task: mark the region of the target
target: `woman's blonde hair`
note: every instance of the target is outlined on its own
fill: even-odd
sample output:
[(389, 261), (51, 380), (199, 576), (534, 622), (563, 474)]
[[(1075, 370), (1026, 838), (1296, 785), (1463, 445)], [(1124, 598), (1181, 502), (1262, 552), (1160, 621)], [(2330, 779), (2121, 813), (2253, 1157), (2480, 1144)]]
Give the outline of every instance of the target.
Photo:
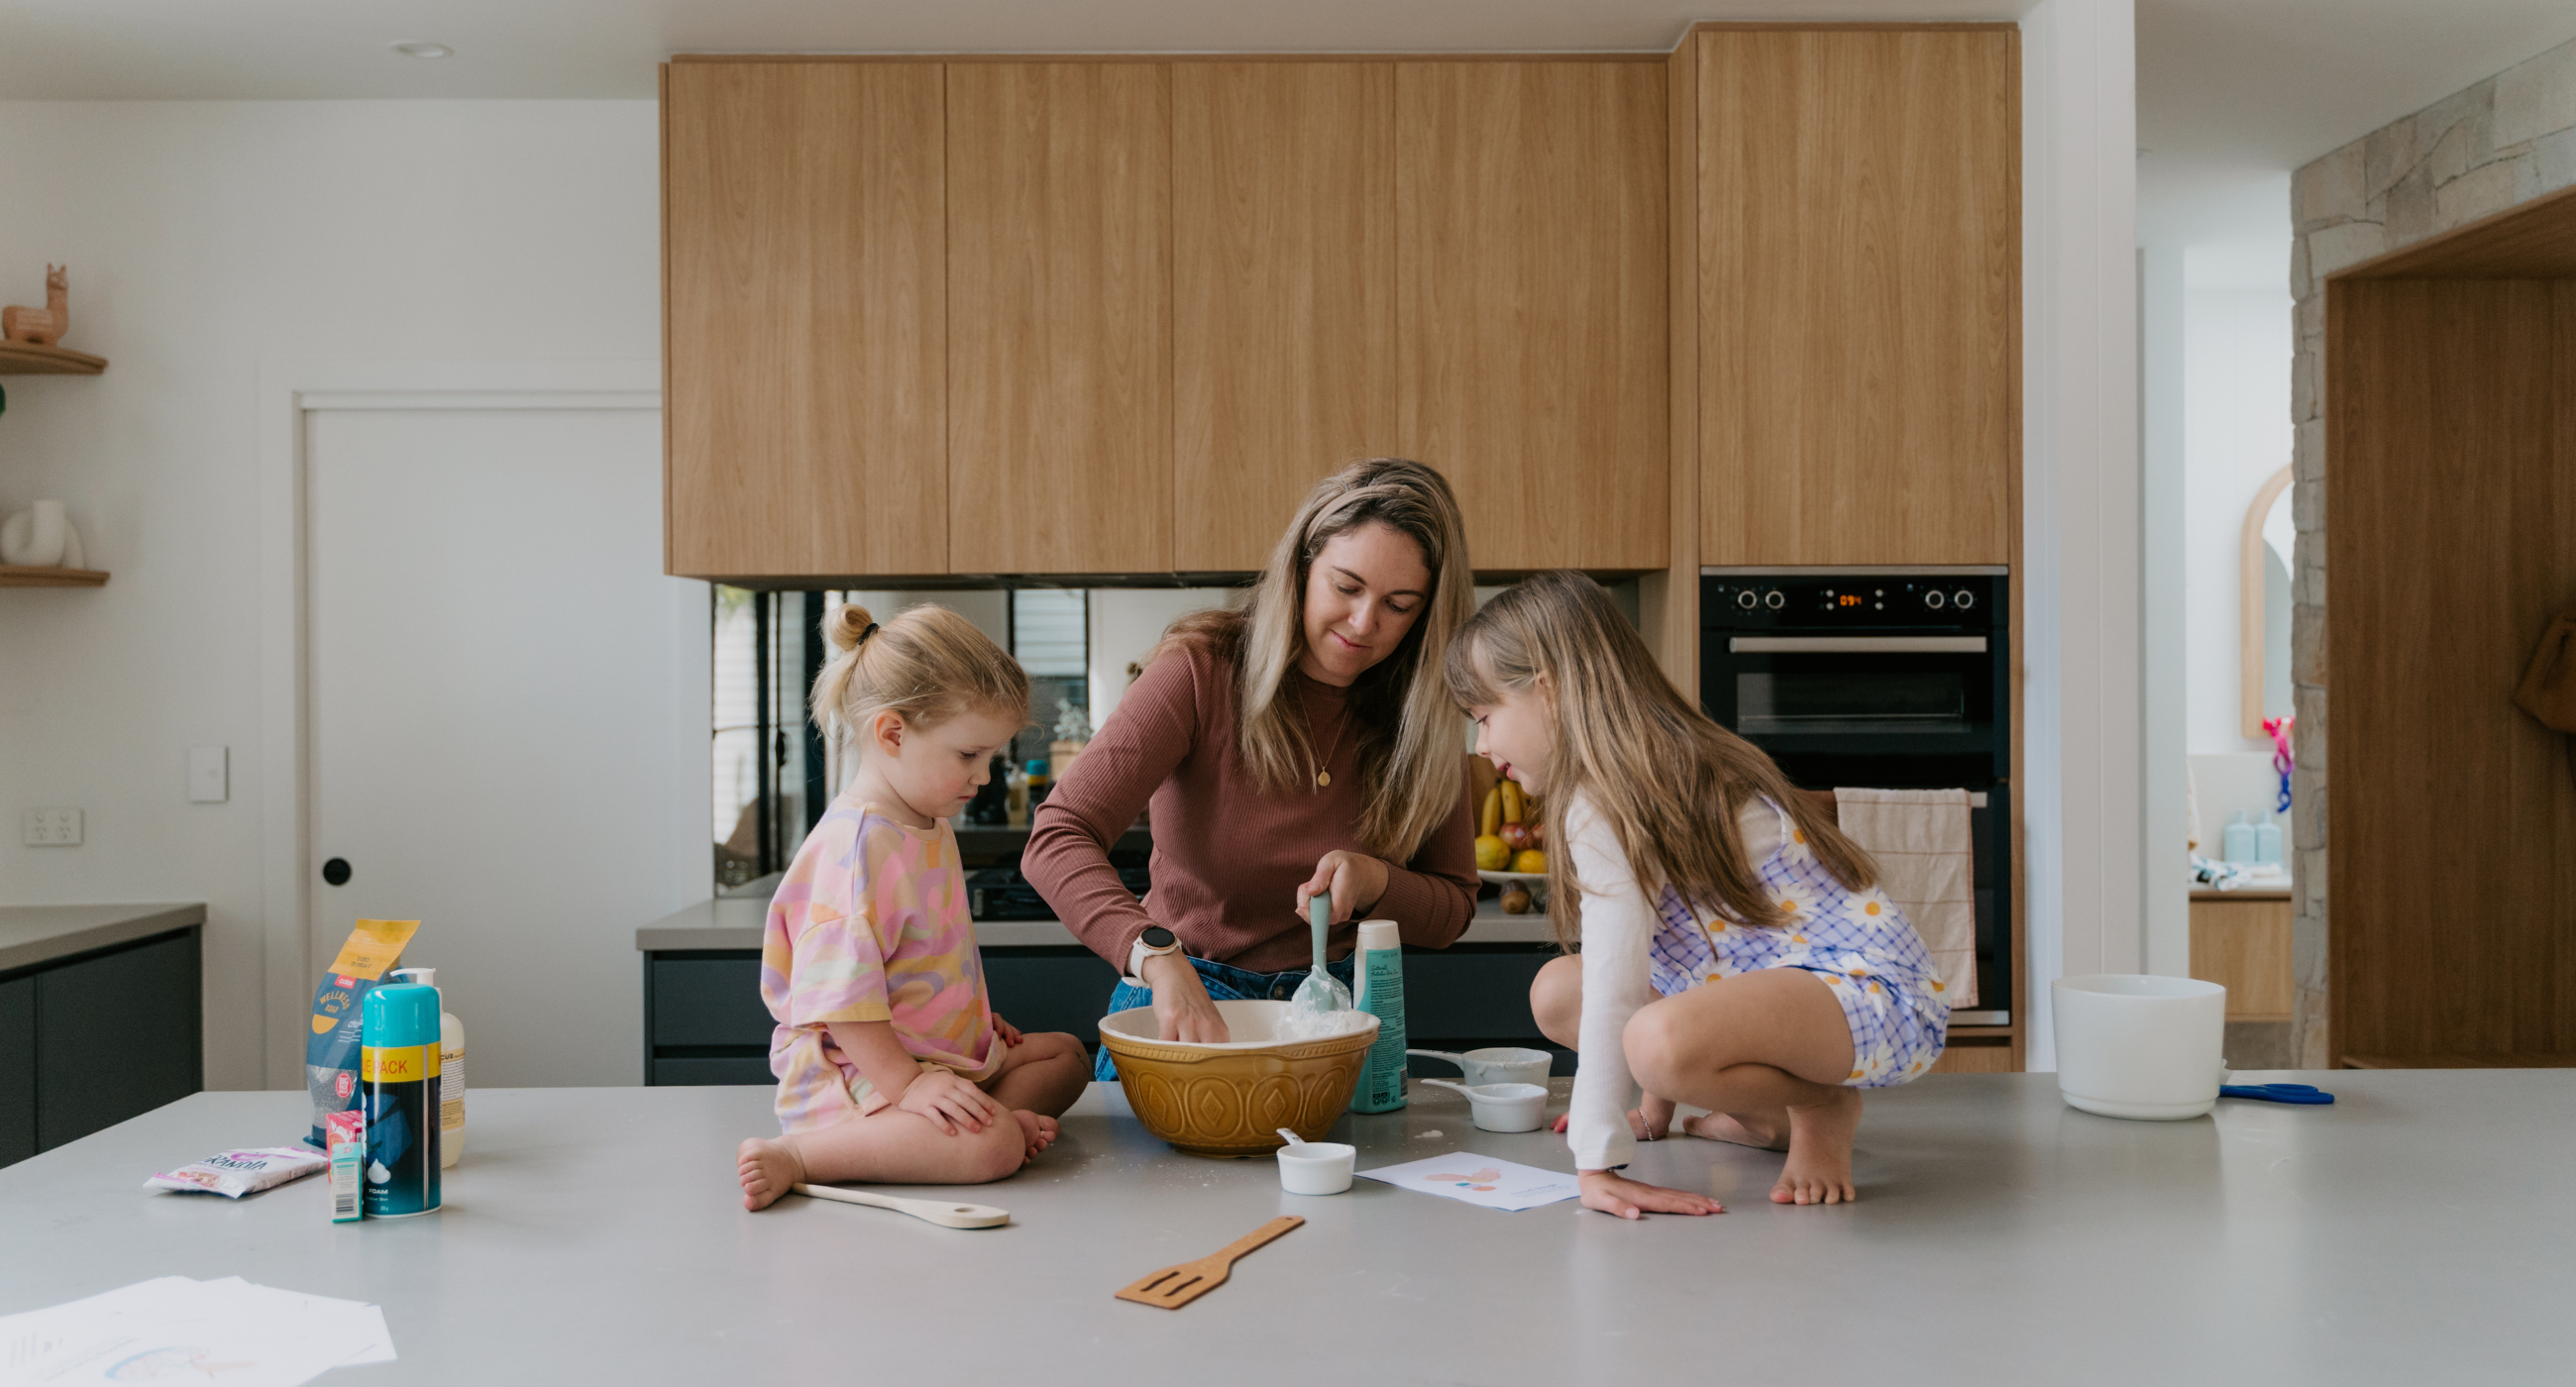
[(894, 710), (911, 728), (929, 728), (969, 710), (1024, 722), (1028, 715), (1029, 684), (1021, 665), (965, 617), (943, 606), (924, 604), (907, 609), (881, 625), (860, 604), (847, 603), (825, 614), (821, 632), (834, 651), (824, 664), (811, 690), (811, 712), (828, 745), (858, 730), (879, 713)]
[(1718, 906), (1748, 925), (1777, 926), (1787, 918), (1760, 885), (1737, 831), (1737, 816), (1750, 797), (1765, 797), (1789, 815), (1826, 870), (1855, 890), (1875, 884), (1875, 864), (1825, 814), (1797, 791), (1767, 755), (1683, 700), (1605, 590), (1579, 572), (1555, 571), (1534, 576), (1494, 597), (1464, 625), (1445, 655), (1448, 690), (1462, 707), (1492, 707), (1504, 691), (1542, 690), (1551, 713), (1553, 749), (1544, 795), (1551, 910), (1561, 938), (1570, 943), (1579, 931), (1581, 884), (1574, 878), (1563, 816), (1579, 797), (1607, 822), (1640, 886), (1651, 898), (1666, 884), (1700, 910)]
[(1277, 544), (1239, 610), (1194, 613), (1175, 622), (1154, 654), (1182, 645), (1200, 645), (1231, 665), (1236, 675), (1237, 724), (1242, 755), (1261, 787), (1275, 791), (1311, 784), (1319, 768), (1304, 709), (1288, 685), (1305, 651), (1303, 601), (1313, 564), (1329, 540), (1368, 524), (1382, 524), (1415, 541), (1432, 582), (1413, 625), (1394, 651), (1359, 676), (1348, 691), (1347, 714), (1357, 738), (1358, 781), (1364, 806), (1355, 836), (1372, 855), (1403, 862), (1455, 811), (1464, 785), (1459, 726), (1441, 680), (1438, 656), (1473, 609), (1473, 579), (1458, 505), (1445, 477), (1428, 466), (1401, 458), (1358, 461), (1316, 485)]

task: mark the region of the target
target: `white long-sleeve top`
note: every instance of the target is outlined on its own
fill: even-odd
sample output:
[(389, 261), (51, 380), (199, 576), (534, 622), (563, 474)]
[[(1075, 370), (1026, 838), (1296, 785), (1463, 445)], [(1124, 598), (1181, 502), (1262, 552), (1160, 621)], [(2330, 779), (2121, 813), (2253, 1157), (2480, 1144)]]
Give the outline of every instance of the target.
[[(1657, 998), (1650, 981), (1650, 949), (1660, 924), (1656, 906), (1660, 885), (1651, 894), (1640, 885), (1610, 826), (1583, 797), (1568, 803), (1564, 821), (1574, 874), (1581, 883), (1582, 1003), (1578, 1034), (1579, 1058), (1569, 1113), (1568, 1140), (1578, 1171), (1607, 1170), (1628, 1163), (1635, 1143), (1626, 1115), (1638, 1091), (1624, 1052), (1624, 1030), (1634, 1013)], [(1761, 798), (1748, 799), (1736, 825), (1749, 862), (1758, 868), (1780, 845), (1779, 813)]]

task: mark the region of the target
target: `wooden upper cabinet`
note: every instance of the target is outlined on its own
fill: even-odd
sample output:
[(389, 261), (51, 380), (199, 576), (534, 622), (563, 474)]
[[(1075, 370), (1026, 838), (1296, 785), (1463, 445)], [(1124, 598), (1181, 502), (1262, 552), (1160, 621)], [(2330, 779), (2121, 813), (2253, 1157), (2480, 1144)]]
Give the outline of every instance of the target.
[(1399, 447), (1446, 472), (1459, 493), (1476, 568), (1656, 569), (1667, 564), (1669, 492), (1665, 70), (1663, 63), (1535, 60), (1403, 63), (1396, 66), (1397, 362)]
[(947, 534), (950, 569), (957, 572), (1114, 573), (1172, 570), (1171, 271), (1171, 69), (1162, 63), (1012, 62), (947, 65), (949, 389)]
[(1699, 33), (1700, 445), (1704, 564), (2005, 564), (2011, 555), (2021, 419), (2018, 380), (2018, 36), (2009, 26), (1947, 29), (1716, 29)]
[(666, 570), (701, 577), (837, 576), (947, 572), (943, 125), (941, 68), (934, 64), (677, 62), (664, 70)]
[(1396, 450), (1393, 129), (1394, 73), (1386, 62), (1209, 63), (1173, 66), (1173, 503), (1175, 567), (1185, 571), (1257, 570), (1315, 481), (1353, 459)]

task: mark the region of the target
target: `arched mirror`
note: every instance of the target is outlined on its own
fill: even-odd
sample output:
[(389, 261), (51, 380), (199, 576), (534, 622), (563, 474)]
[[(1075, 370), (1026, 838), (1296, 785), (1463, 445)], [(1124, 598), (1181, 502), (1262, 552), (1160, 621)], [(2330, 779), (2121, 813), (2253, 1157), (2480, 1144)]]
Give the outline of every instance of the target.
[(2248, 511), (2243, 526), (2240, 581), (2242, 712), (2243, 736), (2268, 740), (2264, 720), (2288, 717), (2292, 710), (2290, 657), (2295, 530), (2292, 516), (2291, 469), (2285, 466), (2264, 483)]

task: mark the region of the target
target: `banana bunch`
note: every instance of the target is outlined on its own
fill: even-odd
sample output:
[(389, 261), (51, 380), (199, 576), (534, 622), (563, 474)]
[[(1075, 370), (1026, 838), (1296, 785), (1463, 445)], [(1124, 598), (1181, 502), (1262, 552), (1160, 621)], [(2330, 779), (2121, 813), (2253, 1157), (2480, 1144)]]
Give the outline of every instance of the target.
[(1535, 800), (1529, 799), (1515, 781), (1501, 778), (1489, 791), (1482, 805), (1475, 851), (1478, 869), (1539, 874), (1548, 870), (1544, 849), (1544, 831)]

